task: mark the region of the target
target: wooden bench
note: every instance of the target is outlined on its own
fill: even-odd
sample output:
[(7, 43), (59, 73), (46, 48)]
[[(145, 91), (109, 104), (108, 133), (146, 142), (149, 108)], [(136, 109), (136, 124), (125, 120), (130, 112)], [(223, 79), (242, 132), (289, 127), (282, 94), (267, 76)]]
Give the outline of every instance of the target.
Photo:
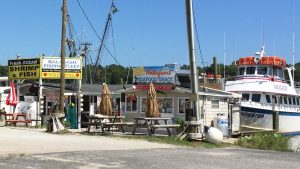
[[(6, 114), (5, 115), (5, 125), (8, 125), (8, 123), (13, 124), (11, 125), (16, 126), (17, 123), (25, 123), (26, 127), (29, 125), (27, 124), (32, 122), (32, 120), (30, 119), (28, 119), (28, 114), (26, 113), (27, 114), (23, 113), (8, 113)], [(21, 116), (21, 120), (20, 118)]]
[(133, 128), (132, 134), (135, 134), (136, 128), (147, 128), (149, 136), (150, 136), (155, 133), (155, 129), (160, 128), (166, 128), (168, 135), (171, 136), (171, 133), (170, 128), (176, 128), (181, 126), (178, 124), (168, 124), (168, 121), (172, 119), (169, 117), (156, 117), (152, 118), (146, 117), (137, 117), (135, 118), (135, 122)]
[(95, 126), (96, 130), (97, 128), (101, 128), (101, 132), (104, 133), (106, 129), (108, 131), (109, 131), (113, 128), (119, 129), (124, 133), (125, 133), (124, 126), (131, 126), (135, 123), (131, 122), (128, 122), (122, 121), (126, 118), (123, 116), (98, 116), (94, 115), (90, 116), (87, 114), (85, 114), (85, 115), (88, 120), (87, 124), (86, 122), (87, 128), (88, 126), (87, 132), (90, 133), (90, 130), (92, 126)]
[(178, 124), (169, 124), (165, 125), (161, 124), (163, 125), (148, 125), (152, 128), (177, 128), (181, 126)]
[(121, 129), (122, 133), (125, 133), (124, 126), (126, 127), (127, 126), (132, 126), (135, 124), (132, 122), (126, 122), (120, 121), (122, 122), (104, 122), (102, 123), (102, 127), (107, 128), (108, 128), (109, 131), (110, 129), (110, 128), (115, 126)]

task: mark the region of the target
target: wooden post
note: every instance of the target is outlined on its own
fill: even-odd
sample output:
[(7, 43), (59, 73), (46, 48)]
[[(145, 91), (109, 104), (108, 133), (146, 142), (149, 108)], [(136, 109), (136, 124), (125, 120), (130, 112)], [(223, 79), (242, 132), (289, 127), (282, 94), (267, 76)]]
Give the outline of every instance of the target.
[(60, 113), (64, 113), (64, 101), (65, 83), (65, 53), (66, 35), (66, 27), (67, 9), (67, 0), (63, 0), (62, 15), (62, 29), (61, 46), (61, 62), (60, 85), (60, 98), (59, 109)]

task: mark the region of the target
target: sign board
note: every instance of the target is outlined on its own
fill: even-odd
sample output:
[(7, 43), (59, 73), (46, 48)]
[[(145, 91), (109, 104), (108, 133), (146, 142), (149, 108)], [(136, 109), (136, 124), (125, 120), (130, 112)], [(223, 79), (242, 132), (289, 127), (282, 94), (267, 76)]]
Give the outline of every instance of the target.
[[(173, 90), (175, 86), (172, 84), (170, 85), (154, 85), (155, 90)], [(135, 86), (137, 88), (135, 89), (145, 90), (149, 90), (149, 85), (141, 84), (139, 84)]]
[(175, 70), (175, 66), (151, 66), (147, 67), (138, 67), (133, 69), (133, 72), (134, 82), (138, 84), (153, 83), (157, 83), (164, 84), (169, 83), (174, 84), (175, 82), (175, 74), (176, 74)]
[(8, 76), (9, 80), (22, 79), (39, 79), (40, 77), (40, 73), (39, 75), (40, 69), (40, 59), (38, 58), (34, 58), (36, 59), (22, 59), (12, 60), (8, 60)]
[[(42, 58), (41, 61), (41, 77), (44, 79), (60, 79), (61, 67), (61, 58), (57, 57), (49, 57), (47, 58)], [(65, 61), (65, 79), (82, 79), (82, 63), (81, 58), (66, 58)]]

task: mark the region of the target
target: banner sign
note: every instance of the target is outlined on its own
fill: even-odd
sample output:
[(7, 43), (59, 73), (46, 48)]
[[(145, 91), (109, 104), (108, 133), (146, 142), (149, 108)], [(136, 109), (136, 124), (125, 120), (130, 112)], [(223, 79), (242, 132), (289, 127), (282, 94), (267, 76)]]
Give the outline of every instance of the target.
[(162, 84), (169, 83), (174, 84), (175, 82), (175, 76), (176, 72), (175, 71), (175, 66), (152, 66), (148, 67), (141, 67), (133, 68), (133, 72), (134, 82), (138, 84), (143, 84), (152, 82), (153, 83), (164, 83)]
[[(61, 58), (57, 57), (50, 57), (48, 58), (42, 58), (41, 65), (41, 77), (44, 79), (60, 79), (61, 67)], [(82, 79), (82, 63), (81, 58), (66, 58), (65, 61), (65, 79)]]
[[(159, 91), (160, 90), (173, 90), (175, 87), (175, 85), (154, 85), (155, 90)], [(138, 84), (137, 86), (136, 84), (136, 89), (145, 90), (149, 90), (149, 85), (143, 84)]]
[(40, 59), (38, 58), (36, 59), (22, 59), (12, 60), (8, 60), (8, 76), (9, 80), (22, 79), (39, 79), (40, 77), (39, 70), (40, 72)]

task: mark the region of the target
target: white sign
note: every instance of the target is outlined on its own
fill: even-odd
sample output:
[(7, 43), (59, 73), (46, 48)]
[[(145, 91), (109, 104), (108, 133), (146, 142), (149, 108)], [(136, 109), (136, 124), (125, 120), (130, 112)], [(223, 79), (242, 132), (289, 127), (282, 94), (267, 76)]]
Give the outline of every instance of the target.
[[(61, 59), (59, 58), (43, 58), (42, 65), (42, 69), (61, 69)], [(77, 69), (81, 69), (81, 60), (78, 58), (66, 58), (65, 61), (65, 69), (68, 70), (66, 69), (72, 70)]]

